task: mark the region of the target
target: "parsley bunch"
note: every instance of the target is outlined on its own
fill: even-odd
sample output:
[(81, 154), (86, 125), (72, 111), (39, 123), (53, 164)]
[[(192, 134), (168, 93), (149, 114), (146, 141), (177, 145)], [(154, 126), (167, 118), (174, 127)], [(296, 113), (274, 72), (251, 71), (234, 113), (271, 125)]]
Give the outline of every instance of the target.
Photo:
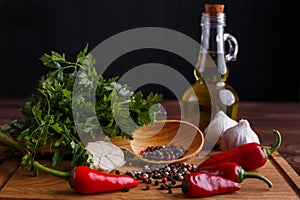
[[(142, 92), (132, 92), (128, 86), (117, 83), (117, 77), (106, 79), (98, 75), (94, 66), (95, 60), (90, 52), (89, 54), (87, 45), (76, 57), (75, 61), (70, 61), (66, 60), (65, 55), (52, 51), (50, 55), (44, 54), (40, 59), (42, 64), (51, 69), (47, 74), (42, 77), (37, 88), (37, 91), (22, 108), (23, 117), (13, 122), (11, 125), (13, 132), (19, 141), (25, 144), (30, 153), (23, 156), (22, 163), (24, 165), (29, 164), (29, 170), (33, 170), (33, 163), (37, 155), (42, 155), (47, 151), (51, 151), (53, 167), (58, 167), (64, 158), (71, 155), (72, 162), (72, 166), (76, 166), (86, 164), (93, 164), (87, 162), (91, 156), (85, 148), (85, 143), (80, 139), (85, 138), (88, 140), (97, 140), (100, 132), (107, 138), (111, 138), (117, 136), (121, 136), (127, 139), (132, 139), (132, 131), (140, 126), (152, 123), (161, 111), (159, 102), (162, 98), (162, 94), (155, 94), (151, 93), (144, 99)], [(89, 110), (95, 112), (95, 116), (84, 112)], [(89, 94), (88, 88), (92, 88), (92, 91), (97, 91), (93, 94)], [(83, 127), (81, 135), (79, 136), (78, 127)], [(73, 107), (83, 112), (79, 113), (74, 112)], [(127, 122), (129, 116), (135, 125)], [(92, 96), (95, 100), (91, 102), (88, 98)], [(75, 85), (77, 89), (75, 95), (73, 90)], [(98, 129), (100, 124), (101, 130)]]

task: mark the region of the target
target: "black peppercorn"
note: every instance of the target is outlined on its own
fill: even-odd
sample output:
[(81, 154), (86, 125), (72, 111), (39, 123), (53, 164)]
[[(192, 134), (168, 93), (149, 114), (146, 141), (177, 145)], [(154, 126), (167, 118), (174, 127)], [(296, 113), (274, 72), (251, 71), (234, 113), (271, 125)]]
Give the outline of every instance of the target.
[(157, 180), (155, 180), (154, 185), (157, 186), (161, 183)]
[(183, 157), (186, 152), (187, 154), (187, 150), (182, 147), (177, 145), (172, 144), (168, 146), (155, 146), (148, 147), (144, 150), (141, 150), (140, 153), (141, 156), (147, 159), (154, 160), (174, 160)]

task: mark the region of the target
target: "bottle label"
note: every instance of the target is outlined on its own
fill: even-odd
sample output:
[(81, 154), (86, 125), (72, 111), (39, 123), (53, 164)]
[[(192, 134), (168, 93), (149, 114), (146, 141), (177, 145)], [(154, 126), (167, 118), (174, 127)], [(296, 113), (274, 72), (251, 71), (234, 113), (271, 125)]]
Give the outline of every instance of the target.
[(220, 99), (223, 104), (227, 106), (230, 106), (234, 104), (236, 100), (234, 95), (231, 91), (227, 89), (224, 89), (220, 91), (219, 94)]

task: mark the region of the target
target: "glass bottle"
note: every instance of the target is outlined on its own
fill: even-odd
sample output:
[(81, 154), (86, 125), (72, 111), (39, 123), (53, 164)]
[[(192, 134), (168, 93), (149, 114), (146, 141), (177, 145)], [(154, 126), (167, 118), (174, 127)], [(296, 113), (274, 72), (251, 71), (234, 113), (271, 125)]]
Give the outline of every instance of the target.
[[(225, 22), (224, 5), (220, 4), (205, 4), (205, 12), (202, 13), (201, 22), (202, 31), (201, 40), (201, 46), (196, 66), (194, 70), (194, 75), (197, 81), (187, 89), (183, 95), (182, 99), (183, 119), (196, 125), (203, 131), (217, 112), (221, 110), (225, 112), (227, 115), (233, 119), (237, 119), (239, 99), (237, 94), (231, 86), (226, 83), (229, 72), (228, 69), (227, 62), (231, 61), (235, 61), (238, 51), (238, 47), (237, 40), (231, 35), (227, 33), (224, 33)], [(228, 53), (225, 53), (225, 42), (228, 42)]]

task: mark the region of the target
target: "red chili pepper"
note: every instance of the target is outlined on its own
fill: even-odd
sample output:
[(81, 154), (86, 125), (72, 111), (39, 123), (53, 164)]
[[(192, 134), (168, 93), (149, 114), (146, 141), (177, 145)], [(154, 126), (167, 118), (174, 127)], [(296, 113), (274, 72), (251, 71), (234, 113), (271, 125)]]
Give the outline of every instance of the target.
[(217, 164), (204, 167), (198, 167), (198, 171), (201, 172), (215, 175), (224, 177), (233, 181), (241, 183), (245, 178), (256, 178), (262, 180), (266, 183), (267, 183), (270, 188), (272, 187), (272, 182), (268, 179), (265, 177), (261, 175), (249, 173), (245, 172), (245, 171), (242, 167), (235, 163), (229, 162), (225, 162), (223, 163)]
[(281, 141), (281, 136), (278, 130), (273, 130), (273, 132), (276, 136), (277, 140), (275, 145), (272, 147), (268, 149), (259, 144), (254, 142), (245, 144), (214, 155), (208, 158), (203, 162), (199, 165), (199, 167), (203, 167), (211, 165), (218, 164), (225, 162), (233, 162), (239, 165), (246, 170), (251, 170), (256, 169), (261, 167), (267, 162), (268, 158), (268, 156), (274, 152), (280, 147)]
[(68, 180), (71, 187), (77, 192), (84, 194), (92, 194), (105, 192), (116, 191), (121, 190), (125, 188), (131, 188), (137, 186), (139, 183), (139, 181), (128, 175), (112, 174), (105, 173), (85, 166), (79, 166), (75, 168), (69, 172), (64, 172), (48, 168), (35, 161), (34, 165), (37, 169), (64, 179)]
[[(184, 194), (189, 197), (205, 197), (217, 194), (223, 194), (233, 192), (241, 189), (241, 184), (231, 180), (224, 178), (220, 176), (213, 175), (200, 172), (193, 172), (193, 173), (185, 175), (185, 176), (182, 182), (182, 185), (178, 185), (181, 187)], [(177, 187), (179, 186), (174, 186), (173, 188)]]

